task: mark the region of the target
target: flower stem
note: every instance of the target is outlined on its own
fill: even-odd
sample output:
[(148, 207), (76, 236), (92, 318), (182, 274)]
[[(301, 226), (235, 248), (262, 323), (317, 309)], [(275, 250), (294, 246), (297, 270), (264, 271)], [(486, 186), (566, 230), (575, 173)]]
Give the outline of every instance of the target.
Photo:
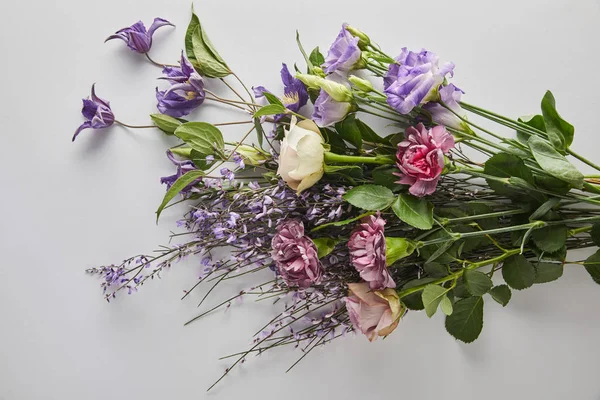
[(325, 161), (331, 163), (344, 163), (367, 164), (378, 164), (383, 165), (390, 164), (394, 164), (395, 162), (392, 158), (385, 156), (377, 156), (373, 157), (363, 156), (352, 156), (336, 154), (331, 152), (325, 152)]
[(132, 125), (126, 124), (120, 121), (116, 120), (114, 122), (122, 126), (129, 128), (135, 129), (139, 129), (156, 128), (156, 126), (154, 125)]
[(165, 64), (159, 63), (155, 61), (150, 57), (148, 53), (145, 53), (146, 58), (154, 65), (161, 68), (168, 67), (178, 67), (177, 65), (169, 64)]

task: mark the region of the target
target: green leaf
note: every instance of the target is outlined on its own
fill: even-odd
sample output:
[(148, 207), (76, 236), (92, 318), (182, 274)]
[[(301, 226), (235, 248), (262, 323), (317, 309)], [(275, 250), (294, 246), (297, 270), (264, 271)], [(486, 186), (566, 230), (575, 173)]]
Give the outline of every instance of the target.
[[(423, 310), (424, 308), (421, 292), (417, 292), (404, 297), (403, 296), (401, 300), (407, 308), (411, 310)], [(401, 289), (404, 290), (419, 286), (425, 285), (434, 281), (434, 278), (423, 278), (419, 279), (415, 279), (408, 282)]]
[[(546, 128), (543, 116), (538, 114), (539, 115), (531, 115), (518, 118), (518, 121), (523, 123), (542, 132), (546, 132)], [(531, 135), (520, 130), (517, 130), (517, 140), (523, 144), (527, 144), (527, 141)]]
[(313, 240), (314, 245), (315, 244), (317, 248), (318, 258), (320, 259), (326, 256), (331, 253), (334, 249), (339, 240), (331, 238), (318, 238)]
[(170, 188), (165, 195), (161, 204), (156, 212), (157, 216), (157, 223), (161, 213), (168, 203), (178, 194), (186, 187), (192, 183), (196, 180), (204, 175), (204, 172), (199, 170), (192, 170), (178, 178), (175, 182)]
[(385, 187), (377, 185), (368, 184), (356, 187), (350, 190), (345, 194), (343, 196), (344, 200), (356, 207), (366, 210), (375, 211), (384, 209), (390, 206), (394, 200), (394, 195), (391, 190)]
[(324, 138), (326, 143), (331, 147), (331, 151), (337, 154), (344, 154), (348, 148), (346, 144), (339, 134), (335, 130), (322, 128), (320, 130)]
[(564, 267), (562, 263), (539, 262), (535, 266), (536, 274), (534, 282), (536, 284), (546, 283), (554, 281), (560, 278), (563, 274)]
[(455, 338), (466, 343), (470, 343), (477, 339), (481, 332), (483, 327), (483, 306), (484, 302), (482, 297), (470, 297), (457, 301), (454, 305), (454, 310), (451, 316), (446, 317), (445, 326), (447, 331)]
[(201, 25), (198, 20), (198, 24), (191, 35), (191, 40), (194, 57), (193, 65), (200, 74), (212, 78), (222, 78), (232, 73), (226, 64), (214, 48), (212, 44), (209, 40)]
[(306, 53), (300, 40), (300, 36), (298, 30), (296, 30), (296, 41), (299, 49), (305, 60), (307, 64), (308, 72), (312, 72), (313, 65), (309, 58), (309, 57)]
[(425, 287), (422, 293), (422, 299), (423, 303), (427, 316), (431, 318), (436, 312), (439, 305), (442, 300), (446, 295), (449, 290), (438, 285), (430, 284)]
[(532, 232), (531, 237), (537, 247), (542, 251), (552, 253), (557, 251), (563, 247), (566, 243), (568, 232), (568, 228), (563, 225), (559, 225), (555, 226), (550, 226), (535, 230)]
[(197, 168), (201, 170), (205, 170), (209, 167), (214, 164), (214, 160), (213, 162), (207, 162), (206, 159), (207, 155), (203, 154), (198, 151), (194, 149), (192, 149), (190, 153), (190, 158), (194, 163)]
[(382, 143), (387, 144), (387, 141), (376, 133), (375, 131), (359, 119), (355, 119), (356, 123), (360, 132), (362, 139), (369, 142), (378, 143)]
[(257, 138), (259, 146), (262, 148), (263, 144), (263, 140), (266, 135), (262, 126), (259, 118), (253, 118), (253, 121), (256, 131)]
[(542, 139), (536, 136), (532, 136), (528, 141), (529, 147), (535, 159), (543, 170), (554, 177), (570, 184), (574, 187), (580, 189), (583, 187), (583, 182), (584, 176), (562, 155), (555, 150), (552, 146)]
[(192, 14), (191, 19), (186, 31), (185, 40), (185, 49), (188, 60), (193, 64), (196, 64), (196, 58), (193, 50), (193, 46), (192, 37), (197, 29), (200, 25), (199, 19), (193, 11), (193, 6), (192, 8)]
[(266, 98), (269, 104), (275, 104), (285, 108), (284, 104), (281, 101), (278, 97), (269, 92), (263, 92), (264, 97)]
[(372, 174), (373, 180), (375, 184), (387, 187), (391, 189), (397, 189), (402, 187), (401, 185), (397, 184), (398, 178), (396, 175), (392, 175), (398, 170), (394, 167), (386, 166), (381, 166), (373, 169)]
[(592, 227), (592, 229), (590, 233), (592, 241), (598, 246), (600, 246), (600, 222), (596, 222)]
[(547, 91), (541, 102), (542, 113), (544, 118), (547, 133), (550, 141), (555, 148), (563, 151), (571, 145), (574, 137), (574, 127), (563, 119), (556, 110), (555, 99), (553, 95), (550, 91)]
[(310, 54), (309, 59), (313, 66), (319, 67), (323, 64), (325, 60), (323, 55), (319, 52), (319, 47), (317, 46), (318, 47), (314, 48)]
[(535, 280), (535, 268), (523, 255), (513, 255), (504, 261), (502, 269), (502, 274), (505, 281), (511, 288), (518, 290), (522, 290), (532, 286)]
[(512, 294), (511, 290), (508, 285), (503, 284), (493, 287), (489, 292), (491, 296), (496, 302), (500, 304), (504, 307), (508, 304), (511, 298)]
[(548, 200), (542, 204), (539, 208), (534, 211), (529, 218), (530, 221), (540, 220), (542, 218), (560, 202), (560, 198), (553, 197)]
[(427, 275), (428, 275), (434, 278), (441, 278), (446, 276), (449, 274), (447, 266), (440, 264), (442, 263), (435, 262), (431, 262), (427, 263), (428, 262), (424, 263), (423, 268)]
[(167, 134), (174, 134), (175, 130), (183, 123), (177, 119), (164, 114), (151, 114), (150, 116), (153, 123), (161, 130)]
[(392, 203), (392, 208), (396, 215), (403, 221), (410, 225), (419, 229), (426, 230), (431, 229), (433, 225), (433, 205), (429, 201), (406, 194), (400, 194), (396, 200)]
[(335, 129), (344, 140), (348, 142), (354, 146), (358, 149), (362, 148), (362, 136), (356, 118), (354, 114), (350, 114), (342, 121), (336, 124), (335, 125)]
[(361, 219), (366, 216), (372, 215), (375, 213), (371, 212), (367, 212), (360, 215), (356, 217), (340, 221), (333, 222), (320, 225), (312, 229), (311, 232), (313, 232), (329, 227), (334, 227), (343, 226), (351, 223)]
[(408, 239), (395, 237), (385, 237), (386, 245), (386, 265), (390, 266), (391, 265), (398, 260), (409, 256), (413, 253), (416, 247), (414, 242)]
[(568, 183), (550, 176), (546, 175), (536, 175), (534, 178), (536, 186), (543, 189), (550, 191), (557, 195), (562, 195), (568, 193), (572, 187)]
[(275, 104), (267, 104), (259, 109), (254, 115), (254, 118), (259, 118), (265, 116), (280, 114), (286, 113), (286, 109), (283, 105)]
[(473, 270), (465, 269), (463, 275), (463, 281), (468, 291), (474, 296), (482, 296), (486, 293), (493, 287), (493, 283), (491, 279), (485, 274), (481, 272)]
[[(527, 182), (532, 184), (534, 182), (532, 173), (530, 169), (526, 167), (522, 159), (514, 155), (503, 153), (498, 153), (485, 162), (484, 174), (502, 178), (509, 178), (513, 177), (520, 178)], [(505, 184), (489, 179), (487, 182), (491, 189), (500, 194), (514, 194), (514, 189), (509, 188)]]
[(451, 300), (450, 299), (447, 294), (442, 298), (442, 299), (440, 303), (440, 308), (445, 315), (448, 316), (452, 314), (453, 312), (453, 305)]
[(361, 168), (357, 165), (324, 165), (324, 172), (327, 173), (334, 173), (345, 170), (361, 170)]
[(215, 152), (222, 153), (224, 149), (224, 140), (221, 131), (213, 125), (205, 122), (188, 122), (181, 125), (175, 130), (174, 134), (195, 150), (204, 155), (213, 155)]
[(597, 251), (585, 260), (584, 265), (586, 270), (597, 284), (600, 284), (600, 250)]

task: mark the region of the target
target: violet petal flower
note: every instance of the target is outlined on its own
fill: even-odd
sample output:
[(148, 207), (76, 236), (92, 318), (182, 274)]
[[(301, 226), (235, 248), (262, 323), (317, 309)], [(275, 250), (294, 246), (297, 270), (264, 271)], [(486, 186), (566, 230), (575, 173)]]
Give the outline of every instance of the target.
[(192, 65), (182, 53), (180, 67), (164, 67), (163, 72), (166, 76), (162, 78), (168, 80), (172, 85), (167, 91), (160, 91), (156, 88), (156, 96), (158, 101), (157, 108), (162, 113), (176, 118), (184, 116), (190, 113), (202, 104), (205, 98), (204, 84), (203, 79), (194, 69)]
[(451, 83), (439, 89), (440, 100), (451, 110), (449, 110), (437, 102), (430, 102), (423, 107), (431, 114), (432, 121), (439, 125), (443, 125), (449, 127), (461, 130), (468, 130), (470, 129), (467, 123), (456, 115), (458, 114), (466, 120), (467, 116), (459, 103), (461, 98), (461, 96), (464, 92)]
[[(171, 151), (167, 151), (167, 156), (172, 163), (176, 166), (176, 173), (172, 175), (160, 178), (160, 182), (167, 185), (167, 190), (182, 176), (188, 172), (197, 169), (194, 163), (190, 160), (186, 160), (180, 161), (176, 159)], [(190, 191), (196, 184), (202, 180), (202, 178), (198, 178), (198, 179), (191, 183), (182, 190), (181, 189), (181, 193), (186, 193)]]
[[(305, 104), (306, 106), (309, 97), (305, 85), (291, 74), (286, 64), (282, 62), (281, 79), (284, 85), (284, 94), (281, 99), (286, 108), (297, 113)], [(258, 86), (253, 88), (255, 97), (259, 98), (264, 97), (265, 92), (272, 93), (263, 86)], [(281, 114), (274, 117), (277, 122), (283, 115)]]
[(340, 72), (344, 74), (355, 68), (361, 57), (361, 52), (358, 46), (359, 38), (352, 35), (346, 30), (347, 24), (344, 23), (341, 30), (329, 50), (322, 67), (325, 73), (329, 74), (335, 72)]
[(78, 127), (72, 139), (73, 142), (81, 131), (88, 128), (95, 129), (102, 129), (111, 126), (115, 120), (114, 115), (110, 107), (109, 102), (96, 96), (95, 91), (95, 83), (91, 90), (91, 97), (87, 99), (83, 99), (82, 115), (88, 120)]
[(370, 215), (361, 219), (361, 223), (353, 231), (348, 243), (352, 263), (360, 275), (362, 279), (369, 283), (370, 289), (375, 290), (379, 290), (387, 288), (394, 288), (397, 286), (389, 273), (386, 264), (386, 243), (384, 233), (384, 229), (385, 221), (379, 216)]
[(438, 88), (442, 83), (447, 74), (453, 75), (454, 64), (450, 63), (446, 63), (439, 67), (439, 58), (433, 53), (423, 49), (420, 53), (415, 53), (404, 48), (401, 54), (396, 58), (397, 64), (391, 64), (384, 80), (384, 90), (387, 97), (387, 101), (389, 105), (401, 114), (408, 114), (413, 108), (430, 100), (435, 96)]
[(400, 172), (394, 174), (402, 178), (397, 183), (410, 185), (409, 192), (414, 195), (420, 197), (431, 194), (435, 191), (442, 171), (444, 167), (444, 154), (446, 154), (453, 148), (455, 143), (452, 135), (446, 130), (444, 126), (436, 126), (429, 130), (426, 129), (423, 124), (419, 124), (415, 127), (411, 127), (407, 128), (404, 140), (398, 144), (397, 159), (397, 166)]
[(310, 287), (311, 285), (320, 283), (323, 274), (322, 267), (317, 255), (317, 249), (315, 245), (309, 237), (305, 236), (303, 223), (300, 220), (292, 219), (284, 221), (277, 226), (277, 232), (272, 241), (272, 257), (275, 263), (277, 270), (288, 285), (304, 288)]
[[(348, 114), (352, 111), (353, 105), (348, 102), (340, 102), (336, 101), (322, 88), (319, 95), (314, 103), (314, 108), (312, 118), (319, 127), (325, 127), (330, 126), (345, 119)], [(350, 85), (338, 74), (331, 74), (326, 78), (348, 86)]]
[(173, 24), (166, 20), (161, 18), (155, 18), (152, 24), (147, 31), (142, 21), (139, 21), (131, 26), (120, 30), (106, 39), (105, 42), (114, 39), (120, 39), (124, 41), (131, 50), (144, 54), (150, 50), (152, 43), (152, 37), (155, 31), (160, 27), (169, 25), (174, 26)]

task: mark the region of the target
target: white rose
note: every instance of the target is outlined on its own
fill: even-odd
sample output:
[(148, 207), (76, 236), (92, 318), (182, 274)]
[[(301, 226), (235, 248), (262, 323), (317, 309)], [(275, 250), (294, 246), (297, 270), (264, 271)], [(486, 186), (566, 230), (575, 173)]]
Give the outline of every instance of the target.
[(324, 141), (316, 124), (311, 120), (304, 120), (297, 123), (295, 116), (291, 122), (290, 129), (285, 131), (285, 135), (281, 143), (280, 153), (278, 161), (279, 165), (277, 173), (290, 187), (300, 193), (313, 185), (320, 180), (324, 173)]

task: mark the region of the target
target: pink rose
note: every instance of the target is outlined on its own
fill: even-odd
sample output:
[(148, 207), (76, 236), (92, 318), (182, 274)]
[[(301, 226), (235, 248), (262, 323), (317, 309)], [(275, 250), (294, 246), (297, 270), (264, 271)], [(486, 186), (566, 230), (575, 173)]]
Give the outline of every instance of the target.
[(371, 341), (375, 340), (379, 336), (387, 336), (396, 328), (403, 313), (404, 309), (395, 290), (389, 288), (382, 291), (371, 291), (367, 282), (355, 283), (348, 284), (349, 292), (349, 296), (344, 299), (351, 321), (355, 329), (360, 331)]
[(414, 195), (420, 197), (431, 194), (435, 191), (440, 175), (444, 167), (444, 154), (447, 154), (454, 146), (454, 137), (442, 126), (436, 126), (429, 130), (426, 129), (423, 124), (419, 124), (415, 127), (407, 127), (405, 140), (398, 144), (397, 159), (397, 163), (400, 173), (395, 173), (402, 178), (396, 183), (411, 185), (409, 192)]
[(395, 288), (396, 284), (390, 275), (386, 265), (386, 243), (384, 233), (385, 220), (380, 217), (371, 215), (362, 218), (361, 224), (354, 229), (348, 243), (352, 263), (356, 269), (360, 274), (361, 278), (369, 283), (371, 289), (375, 290), (389, 288)]
[(277, 228), (277, 232), (272, 241), (272, 257), (280, 274), (289, 286), (298, 286), (304, 288), (320, 283), (322, 276), (322, 267), (317, 254), (317, 248), (310, 238), (304, 235), (304, 227), (302, 222), (295, 219), (291, 219), (282, 222)]

